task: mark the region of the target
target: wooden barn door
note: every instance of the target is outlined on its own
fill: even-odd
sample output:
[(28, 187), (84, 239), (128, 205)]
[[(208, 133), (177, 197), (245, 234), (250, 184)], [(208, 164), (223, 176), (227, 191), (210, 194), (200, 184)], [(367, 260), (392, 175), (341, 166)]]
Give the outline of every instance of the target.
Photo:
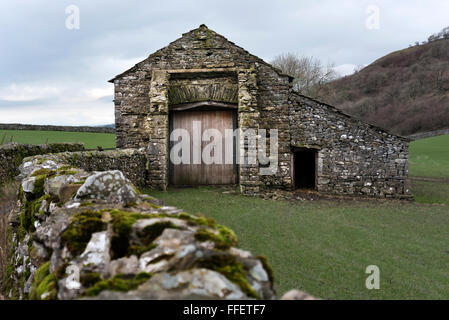
[[(225, 164), (225, 129), (235, 129), (235, 110), (220, 110), (218, 111), (176, 111), (171, 113), (171, 130), (180, 128), (185, 129), (190, 133), (190, 164), (174, 164), (170, 160), (170, 182), (172, 185), (183, 186), (211, 185), (228, 185), (237, 183), (237, 175), (235, 163), (235, 141), (233, 142), (234, 164)], [(202, 152), (204, 148), (211, 141), (201, 142), (201, 153), (199, 156), (201, 160), (201, 164), (193, 164), (193, 121), (201, 121), (201, 136), (206, 129), (217, 129), (222, 135), (222, 164), (205, 164), (201, 157)]]

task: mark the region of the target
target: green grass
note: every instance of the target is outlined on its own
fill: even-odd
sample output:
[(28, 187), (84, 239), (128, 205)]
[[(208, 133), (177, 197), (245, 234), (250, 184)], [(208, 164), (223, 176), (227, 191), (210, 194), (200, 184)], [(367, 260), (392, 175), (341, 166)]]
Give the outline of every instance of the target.
[(48, 143), (73, 142), (81, 142), (85, 144), (85, 148), (90, 149), (96, 148), (97, 146), (101, 146), (104, 148), (115, 148), (115, 134), (99, 133), (75, 132), (53, 131), (44, 131), (22, 130), (0, 130), (0, 143), (3, 138), (4, 133), (6, 133), (6, 137), (4, 143), (10, 142), (11, 136), (13, 138), (12, 142), (31, 144), (45, 144), (48, 138)]
[[(263, 254), (267, 256), (275, 274), (275, 285), (280, 295), (291, 288), (299, 288), (323, 299), (449, 299), (449, 235), (449, 208), (445, 206), (434, 206), (422, 204), (389, 201), (381, 202), (372, 201), (332, 202), (328, 201), (298, 202), (273, 201), (221, 193), (218, 189), (206, 188), (186, 189), (172, 189), (168, 192), (147, 191), (152, 195), (163, 200), (168, 204), (183, 208), (186, 212), (204, 214), (233, 229), (239, 238), (239, 246), (256, 254)], [(380, 290), (366, 290), (365, 285), (365, 270), (368, 265), (379, 265), (381, 274)]]
[(418, 140), (410, 143), (410, 156), (409, 161), (410, 173), (412, 176), (433, 177), (449, 178), (449, 135), (444, 135)]
[(449, 205), (449, 183), (432, 182), (424, 181), (412, 181), (412, 191), (416, 201), (421, 203), (436, 204), (444, 204)]

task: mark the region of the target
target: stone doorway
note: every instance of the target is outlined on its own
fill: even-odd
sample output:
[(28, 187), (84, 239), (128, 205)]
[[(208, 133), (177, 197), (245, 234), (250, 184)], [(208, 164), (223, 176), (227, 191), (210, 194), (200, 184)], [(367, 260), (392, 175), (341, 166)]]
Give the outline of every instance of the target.
[[(152, 188), (164, 190), (171, 184), (173, 172), (170, 159), (170, 135), (171, 131), (170, 124), (173, 114), (181, 109), (193, 111), (192, 107), (202, 107), (206, 104), (208, 108), (229, 108), (231, 104), (235, 117), (234, 128), (238, 128), (244, 131), (250, 129), (258, 131), (259, 127), (260, 116), (257, 104), (257, 73), (255, 68), (244, 69), (230, 68), (207, 69), (184, 69), (166, 70), (154, 69), (152, 73), (149, 94), (150, 101), (149, 110), (149, 115), (146, 119), (145, 127), (149, 137), (148, 157), (149, 163), (149, 170), (148, 179)], [(256, 194), (260, 192), (261, 181), (259, 175), (254, 173), (260, 168), (257, 158), (256, 163), (244, 166), (236, 164), (234, 168), (235, 176), (235, 183), (239, 184), (241, 192), (245, 194)], [(236, 141), (236, 148), (244, 157), (247, 152), (242, 141)], [(215, 79), (212, 84), (207, 80), (211, 78)]]
[(305, 148), (301, 148), (294, 151), (293, 156), (293, 180), (295, 189), (316, 189), (317, 185), (317, 162), (318, 154), (317, 150)]

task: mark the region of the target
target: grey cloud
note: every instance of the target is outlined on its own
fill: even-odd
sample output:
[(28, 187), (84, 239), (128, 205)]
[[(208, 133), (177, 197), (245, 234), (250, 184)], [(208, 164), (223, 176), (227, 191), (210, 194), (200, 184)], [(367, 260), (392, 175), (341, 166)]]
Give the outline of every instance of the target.
[(42, 105), (46, 104), (50, 100), (40, 99), (24, 101), (18, 101), (4, 100), (0, 99), (0, 108), (8, 108), (25, 106), (36, 105), (34, 106)]

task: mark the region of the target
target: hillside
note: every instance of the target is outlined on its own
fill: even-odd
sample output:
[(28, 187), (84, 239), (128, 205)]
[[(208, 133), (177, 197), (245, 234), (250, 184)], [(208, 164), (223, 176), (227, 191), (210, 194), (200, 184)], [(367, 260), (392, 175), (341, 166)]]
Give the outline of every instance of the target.
[(346, 112), (398, 134), (405, 135), (434, 130), (449, 128), (449, 39), (443, 39), (394, 52), (376, 61), (353, 75), (344, 77), (329, 83), (326, 90), (323, 100), (342, 109)]

